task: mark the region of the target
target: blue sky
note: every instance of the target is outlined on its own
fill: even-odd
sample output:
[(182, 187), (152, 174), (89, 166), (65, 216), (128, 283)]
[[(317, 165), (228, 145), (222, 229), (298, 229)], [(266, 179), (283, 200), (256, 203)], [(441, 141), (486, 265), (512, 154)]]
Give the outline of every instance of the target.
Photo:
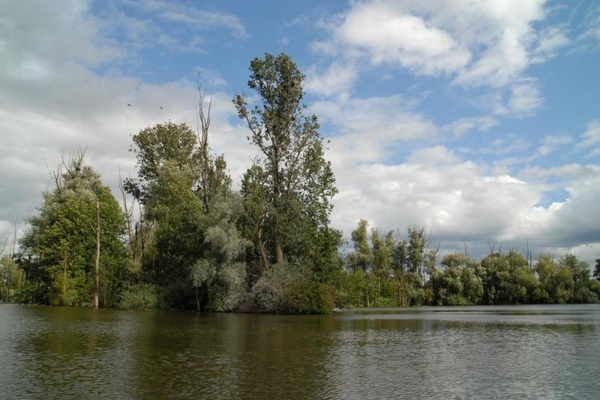
[(51, 188), (48, 169), (54, 170), (60, 159), (83, 147), (88, 161), (118, 195), (118, 177), (135, 174), (133, 156), (128, 151), (132, 135), (145, 127), (171, 120), (196, 126), (197, 76), (210, 92), (213, 105), (210, 143), (216, 152), (225, 153), (233, 180), (237, 183), (257, 150), (246, 142), (246, 129), (236, 115), (230, 98), (239, 93), (253, 95), (247, 87), (250, 61), (267, 53), (288, 53), (304, 73), (307, 111), (318, 116), (323, 136), (331, 141), (326, 157), (332, 162), (340, 193), (335, 197), (332, 224), (348, 237), (360, 217), (368, 220), (373, 227), (405, 233), (408, 226), (425, 227), (430, 234), (432, 245), (440, 244), (441, 254), (468, 249), (475, 258), (487, 253), (490, 247), (552, 253), (558, 256), (571, 252), (592, 263), (600, 254), (600, 5), (593, 1), (384, 0), (362, 1), (130, 1), (4, 0), (0, 5), (0, 186), (0, 239), (11, 241), (15, 223), (19, 232), (26, 228), (25, 221), (42, 201), (42, 192)]

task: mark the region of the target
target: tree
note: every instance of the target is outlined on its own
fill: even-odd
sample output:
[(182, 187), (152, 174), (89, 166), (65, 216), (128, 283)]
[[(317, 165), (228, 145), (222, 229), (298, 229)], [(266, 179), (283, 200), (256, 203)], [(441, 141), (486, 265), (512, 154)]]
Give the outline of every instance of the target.
[(408, 253), (408, 271), (419, 277), (422, 277), (422, 269), (424, 261), (424, 257), (427, 245), (427, 240), (424, 228), (416, 229), (418, 228), (408, 228), (408, 236), (409, 240)]
[(199, 293), (201, 289), (205, 289), (207, 308), (216, 311), (231, 311), (237, 309), (244, 299), (246, 292), (246, 266), (242, 260), (247, 242), (241, 235), (235, 224), (243, 210), (240, 196), (232, 194), (218, 202), (212, 208), (209, 225), (204, 238), (205, 250), (202, 258), (197, 259), (192, 268), (191, 275), (193, 285), (196, 290), (196, 310), (201, 312), (202, 304)]
[(181, 170), (176, 164), (169, 160), (159, 169), (158, 177), (148, 186), (144, 212), (144, 218), (148, 221), (152, 221), (155, 225), (155, 235), (149, 251), (144, 262), (145, 279), (153, 283), (165, 286), (188, 281), (189, 269), (196, 260), (201, 257), (203, 252), (202, 243), (204, 238), (203, 209), (202, 200), (192, 191), (193, 175), (189, 170)]
[[(176, 165), (178, 169), (187, 171), (191, 173), (197, 171), (198, 157), (196, 153), (197, 136), (186, 124), (175, 124), (170, 122), (165, 124), (158, 124), (152, 127), (145, 128), (133, 137), (133, 144), (130, 148), (130, 152), (136, 153), (138, 172), (138, 179), (126, 178), (124, 186), (126, 191), (144, 204), (147, 200), (150, 184), (158, 179), (161, 167), (168, 161)], [(191, 177), (191, 184), (197, 181), (197, 174)]]
[(108, 187), (102, 185), (99, 175), (83, 162), (84, 154), (81, 152), (69, 162), (63, 161), (53, 176), (55, 183), (55, 190), (44, 193), (44, 202), (39, 211), (39, 215), (29, 218), (30, 227), (21, 240), (22, 253), (20, 257), (21, 264), (28, 280), (36, 285), (36, 289), (26, 301), (34, 301), (55, 304), (68, 305), (92, 303), (94, 307), (98, 307), (101, 283), (104, 284), (104, 292), (105, 306), (110, 301), (115, 301), (124, 279), (124, 268), (126, 253), (122, 239), (124, 232), (124, 218), (118, 203)]
[(332, 208), (330, 200), (336, 192), (334, 176), (329, 162), (325, 160), (322, 139), (318, 131), (319, 127), (316, 116), (304, 116), (302, 80), (305, 78), (288, 55), (282, 54), (276, 57), (267, 53), (264, 58), (255, 58), (250, 65), (251, 74), (248, 86), (257, 92), (261, 99), (261, 103), (251, 106), (244, 95), (235, 95), (233, 102), (240, 118), (246, 122), (250, 131), (249, 140), (258, 147), (261, 155), (244, 177), (243, 196), (247, 202), (258, 202), (246, 208), (252, 208), (255, 227), (251, 228), (253, 233), (253, 241), (262, 254), (263, 270), (268, 270), (270, 261), (280, 264), (287, 260), (306, 260), (306, 254), (336, 250), (331, 248), (323, 249), (316, 245), (323, 234), (329, 235), (329, 215)]
[(534, 267), (534, 271), (538, 278), (539, 285), (534, 294), (534, 301), (540, 303), (553, 303), (553, 292), (552, 283), (557, 272), (558, 268), (552, 256), (546, 253), (543, 253), (539, 255)]
[(355, 270), (361, 269), (364, 273), (370, 268), (372, 261), (372, 253), (369, 244), (367, 226), (368, 228), (368, 222), (361, 218), (356, 229), (352, 231), (351, 236), (355, 252), (352, 261), (351, 268)]
[(0, 252), (0, 280), (2, 284), (0, 297), (0, 301), (9, 302), (12, 289), (16, 287), (17, 289), (20, 282), (20, 276), (18, 266), (12, 258), (7, 255), (2, 255), (2, 252)]
[(583, 303), (598, 302), (598, 295), (592, 290), (591, 281), (591, 274), (589, 265), (586, 261), (581, 261), (573, 254), (567, 254), (558, 261), (562, 268), (567, 268), (570, 270), (573, 282), (572, 289), (572, 296), (571, 301), (574, 303)]
[[(143, 210), (141, 214), (142, 218), (136, 231), (142, 242), (141, 248), (143, 279), (147, 282), (162, 286), (162, 293), (167, 305), (184, 308), (194, 303), (193, 283), (190, 279), (191, 268), (204, 254), (206, 244), (205, 239), (210, 213), (217, 199), (231, 191), (231, 182), (224, 157), (211, 155), (208, 143), (208, 132), (210, 124), (210, 105), (206, 114), (203, 107), (205, 93), (201, 91), (198, 111), (199, 129), (197, 133), (185, 124), (166, 123), (143, 129), (133, 139), (131, 150), (136, 154), (138, 174), (136, 179), (128, 178), (123, 184), (125, 191), (140, 201)], [(131, 235), (134, 240), (139, 238)]]
[(596, 259), (595, 262), (596, 262), (593, 274), (593, 277), (599, 281), (600, 281), (600, 258), (598, 259)]

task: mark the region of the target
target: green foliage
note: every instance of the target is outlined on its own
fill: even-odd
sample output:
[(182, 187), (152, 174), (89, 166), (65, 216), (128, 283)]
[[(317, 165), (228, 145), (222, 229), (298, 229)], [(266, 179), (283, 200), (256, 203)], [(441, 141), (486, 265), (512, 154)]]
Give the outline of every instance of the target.
[(600, 258), (598, 259), (596, 259), (595, 262), (596, 263), (594, 269), (593, 276), (596, 280), (600, 281)]
[[(159, 178), (161, 168), (169, 161), (179, 170), (186, 171), (191, 174), (197, 171), (197, 158), (195, 154), (197, 138), (195, 133), (185, 124), (175, 124), (170, 122), (165, 124), (158, 124), (152, 127), (145, 128), (133, 137), (133, 144), (129, 150), (136, 154), (138, 169), (138, 179), (127, 178), (124, 187), (131, 195), (145, 203), (150, 191), (149, 186)], [(190, 186), (198, 176), (191, 177)]]
[[(445, 305), (597, 302), (600, 295), (600, 258), (596, 263), (592, 280), (589, 265), (570, 253), (556, 261), (543, 253), (535, 263), (512, 249), (509, 253), (493, 252), (477, 261), (464, 254), (448, 254), (438, 263), (436, 249), (429, 249), (425, 228), (409, 227), (405, 239), (393, 231), (372, 230), (362, 218), (351, 233), (353, 250), (343, 258), (338, 253), (343, 233), (330, 227), (331, 199), (337, 192), (330, 162), (325, 159), (325, 148), (316, 115), (305, 115), (303, 75), (288, 55), (266, 55), (251, 61), (249, 86), (258, 96), (253, 104), (242, 94), (232, 99), (239, 117), (249, 126), (248, 139), (260, 152), (242, 178), (240, 194), (233, 192), (224, 156), (211, 155), (208, 143), (209, 116), (202, 111), (204, 93), (200, 94), (199, 131), (195, 132), (187, 125), (168, 122), (143, 129), (133, 137), (132, 151), (137, 157), (137, 177), (124, 180), (124, 202), (128, 193), (141, 207), (138, 221), (125, 205), (126, 219), (108, 187), (101, 184), (100, 176), (83, 163), (83, 154), (62, 166), (54, 176), (55, 190), (44, 193), (44, 200), (20, 243), (17, 266), (5, 257), (0, 260), (0, 273), (4, 278), (0, 291), (1, 299), (58, 305), (86, 305), (100, 297), (104, 305), (130, 309), (190, 309), (217, 311), (253, 310), (282, 313), (326, 313), (337, 307), (386, 307), (428, 304)], [(94, 278), (96, 256), (99, 255), (99, 288)], [(130, 252), (123, 246), (126, 221)]]
[[(83, 153), (69, 163), (61, 165), (54, 177), (56, 185), (54, 191), (44, 193), (44, 202), (39, 209), (39, 214), (29, 219), (30, 227), (20, 241), (21, 247), (19, 262), (26, 280), (36, 284), (27, 286), (22, 295), (24, 301), (32, 301), (58, 305), (82, 305), (91, 304), (94, 285), (94, 263), (96, 247), (96, 229), (100, 229), (100, 251), (99, 265), (101, 286), (105, 287), (103, 297), (107, 303), (115, 300), (123, 284), (126, 254), (123, 239), (125, 224), (124, 217), (116, 200), (108, 187), (102, 186), (99, 175), (83, 163)], [(95, 212), (98, 204), (99, 222)]]
[(348, 260), (352, 263), (348, 266), (354, 270), (360, 269), (363, 271), (367, 271), (371, 265), (372, 259), (371, 249), (369, 243), (367, 230), (368, 224), (367, 220), (361, 219), (358, 224), (357, 228), (350, 234), (353, 242), (355, 252), (351, 254), (351, 258)]
[(12, 258), (7, 255), (0, 256), (0, 302), (9, 302), (13, 300), (12, 297), (13, 293), (18, 289), (21, 284), (22, 272), (17, 263)]
[(339, 275), (336, 291), (338, 304), (344, 307), (362, 307), (403, 306), (424, 304), (437, 305), (508, 304), (553, 303), (583, 303), (598, 302), (600, 294), (600, 281), (591, 279), (590, 269), (587, 263), (579, 261), (575, 255), (567, 254), (556, 262), (550, 255), (541, 254), (536, 262), (532, 263), (522, 255), (513, 250), (506, 253), (493, 252), (478, 262), (461, 253), (449, 254), (443, 257), (438, 267), (436, 263), (436, 250), (427, 250), (424, 229), (409, 228), (408, 240), (396, 239), (391, 231), (383, 237), (377, 229), (371, 229), (370, 244), (366, 220), (361, 220), (352, 234), (354, 249), (345, 258), (346, 271)]
[(164, 284), (182, 280), (187, 280), (191, 266), (202, 254), (203, 250), (201, 246), (204, 234), (204, 228), (202, 222), (204, 212), (201, 200), (192, 191), (190, 174), (181, 170), (168, 160), (160, 169), (158, 178), (149, 187), (145, 208), (145, 219), (155, 224), (155, 237), (153, 242), (148, 244), (153, 247), (154, 253), (144, 258), (143, 269), (146, 279), (150, 282), (158, 284)]
[(329, 217), (332, 207), (330, 200), (337, 191), (330, 163), (324, 159), (324, 150), (316, 116), (304, 116), (302, 100), (304, 95), (302, 84), (304, 77), (290, 57), (284, 54), (277, 56), (266, 54), (264, 59), (257, 58), (252, 61), (250, 67), (251, 75), (248, 84), (260, 96), (260, 103), (251, 106), (243, 95), (237, 95), (233, 100), (239, 116), (246, 122), (250, 131), (248, 139), (260, 149), (261, 155), (243, 177), (242, 189), (247, 215), (242, 225), (244, 229), (243, 234), (254, 242), (255, 259), (260, 261), (263, 270), (268, 270), (271, 263), (295, 262), (306, 264), (321, 262), (337, 250), (338, 243), (320, 240), (329, 234)]
[(130, 310), (155, 310), (165, 308), (161, 301), (160, 290), (156, 285), (144, 283), (129, 287), (129, 288), (121, 293), (119, 301), (116, 306), (121, 309)]
[(145, 240), (141, 263), (142, 270), (141, 281), (162, 286), (161, 297), (167, 306), (181, 308), (199, 307), (198, 288), (209, 283), (207, 277), (202, 284), (199, 279), (205, 264), (213, 265), (213, 261), (203, 260), (206, 252), (210, 252), (210, 240), (205, 240), (215, 220), (213, 210), (230, 192), (231, 179), (226, 172), (227, 167), (223, 157), (210, 155), (207, 141), (208, 135), (208, 125), (201, 144), (197, 134), (184, 124), (177, 125), (169, 122), (144, 129), (134, 136), (131, 150), (136, 154), (138, 165), (138, 178), (125, 180), (124, 189), (142, 203), (143, 211), (138, 236)]
[[(206, 297), (206, 309), (216, 311), (235, 311), (247, 298), (246, 279), (246, 266), (242, 259), (249, 241), (242, 238), (236, 224), (243, 209), (241, 200), (238, 195), (231, 194), (221, 198), (214, 206), (210, 214), (206, 216), (205, 222), (208, 227), (205, 232), (204, 239), (204, 255), (193, 264), (190, 275), (193, 287), (197, 289), (197, 297), (202, 289)], [(201, 308), (199, 296), (197, 302), (197, 308)]]
[(287, 264), (276, 264), (262, 275), (253, 288), (252, 295), (258, 309), (265, 312), (280, 313), (330, 313), (335, 305), (335, 299), (334, 288), (330, 285), (318, 282), (313, 276), (309, 269), (298, 266), (291, 266)]

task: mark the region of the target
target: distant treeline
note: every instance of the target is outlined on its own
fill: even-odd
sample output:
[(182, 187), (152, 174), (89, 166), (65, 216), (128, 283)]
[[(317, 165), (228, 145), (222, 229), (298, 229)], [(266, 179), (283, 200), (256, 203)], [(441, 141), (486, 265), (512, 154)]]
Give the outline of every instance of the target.
[[(337, 307), (436, 305), (597, 302), (600, 294), (600, 282), (591, 278), (589, 266), (570, 253), (556, 260), (544, 254), (534, 261), (513, 251), (503, 254), (493, 251), (479, 262), (459, 253), (438, 258), (437, 251), (429, 249), (424, 229), (410, 228), (406, 239), (369, 229), (364, 219), (351, 234), (354, 250), (342, 257), (342, 232), (330, 227), (331, 199), (337, 192), (334, 174), (324, 155), (324, 144), (315, 115), (304, 116), (302, 81), (304, 77), (287, 55), (266, 55), (251, 62), (249, 88), (257, 92), (255, 104), (241, 94), (232, 98), (239, 117), (248, 127), (247, 139), (259, 152), (242, 178), (240, 192), (232, 190), (225, 156), (213, 154), (209, 145), (211, 103), (199, 88), (198, 129), (170, 122), (147, 127), (135, 135), (130, 149), (137, 158), (137, 176), (123, 179), (119, 201), (90, 166), (85, 165), (83, 150), (64, 160), (53, 174), (54, 188), (43, 194), (43, 201), (19, 243), (19, 249), (0, 259), (2, 301), (58, 305), (119, 307), (126, 309), (195, 309), (199, 311), (252, 311), (306, 313), (326, 313)], [(600, 259), (594, 275), (600, 278)]]
[[(385, 307), (419, 305), (477, 305), (584, 303), (598, 302), (600, 294), (600, 281), (591, 277), (590, 267), (587, 262), (581, 261), (573, 254), (567, 254), (557, 259), (550, 254), (541, 254), (534, 260), (513, 250), (504, 253), (491, 249), (490, 254), (477, 261), (462, 253), (449, 254), (439, 259), (437, 249), (428, 249), (425, 229), (408, 228), (407, 239), (398, 239), (392, 230), (384, 234), (373, 228), (368, 236), (367, 221), (361, 220), (352, 234), (354, 249), (345, 259), (345, 268), (341, 274), (337, 293), (342, 305), (358, 307)], [(600, 279), (600, 258), (596, 263), (594, 276)]]

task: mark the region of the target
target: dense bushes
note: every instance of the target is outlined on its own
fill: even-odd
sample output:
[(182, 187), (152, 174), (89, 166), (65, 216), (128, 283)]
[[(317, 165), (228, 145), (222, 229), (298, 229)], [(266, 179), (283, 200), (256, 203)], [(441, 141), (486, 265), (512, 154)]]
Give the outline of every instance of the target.
[(309, 269), (285, 264), (277, 264), (263, 274), (257, 281), (252, 290), (252, 297), (258, 311), (277, 313), (326, 313), (331, 311), (336, 303), (333, 286), (316, 281)]
[(159, 289), (156, 285), (150, 284), (141, 284), (130, 287), (121, 294), (119, 302), (117, 306), (118, 308), (130, 310), (143, 310), (160, 309), (164, 307), (159, 293)]

